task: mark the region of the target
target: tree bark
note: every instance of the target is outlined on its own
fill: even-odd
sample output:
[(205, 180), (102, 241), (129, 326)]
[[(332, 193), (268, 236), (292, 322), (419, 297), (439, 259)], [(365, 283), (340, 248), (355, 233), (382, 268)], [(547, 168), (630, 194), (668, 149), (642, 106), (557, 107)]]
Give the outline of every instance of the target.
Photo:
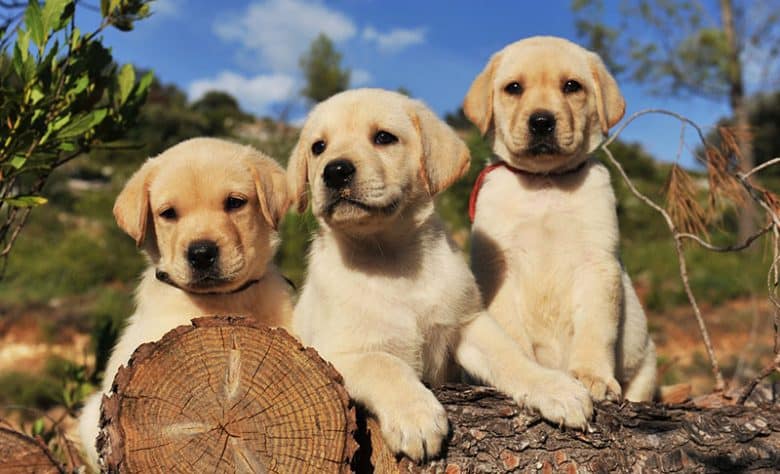
[[(697, 408), (694, 404), (671, 406), (648, 403), (601, 403), (596, 406), (594, 419), (586, 432), (561, 429), (519, 409), (510, 399), (489, 388), (450, 384), (434, 391), (448, 412), (452, 433), (443, 458), (421, 466), (402, 459), (398, 464), (387, 462), (388, 454), (379, 436), (371, 436), (371, 447), (364, 441), (355, 457), (364, 459), (368, 451), (375, 460), (376, 473), (463, 473), (566, 472), (570, 473), (657, 472), (776, 472), (780, 467), (780, 405), (775, 404), (749, 407), (733, 405), (712, 409)], [(363, 463), (361, 472), (373, 472)]]
[(10, 428), (0, 427), (0, 473), (7, 474), (27, 474), (31, 473), (50, 474), (62, 474), (66, 471), (56, 462), (46, 446), (34, 439)]
[[(743, 77), (743, 69), (740, 56), (741, 51), (735, 23), (732, 0), (720, 0), (722, 27), (726, 40), (728, 52), (726, 56), (727, 62), (726, 74), (729, 87), (729, 102), (735, 121), (737, 143), (739, 148), (740, 169), (743, 173), (749, 171), (756, 165), (753, 154), (752, 139), (749, 132), (750, 128), (750, 122), (745, 97)], [(755, 232), (757, 214), (756, 208), (751, 199), (746, 199), (742, 210), (738, 214), (738, 241), (744, 241)]]
[(238, 318), (199, 318), (166, 334), (159, 342), (141, 345), (135, 352), (127, 366), (120, 369), (114, 379), (113, 396), (103, 398), (101, 422), (102, 431), (98, 439), (102, 469), (111, 472), (292, 472), (335, 473), (348, 471), (348, 459), (356, 448), (352, 435), (355, 429), (355, 415), (337, 372), (311, 349), (305, 349), (283, 330), (263, 327), (249, 320)]

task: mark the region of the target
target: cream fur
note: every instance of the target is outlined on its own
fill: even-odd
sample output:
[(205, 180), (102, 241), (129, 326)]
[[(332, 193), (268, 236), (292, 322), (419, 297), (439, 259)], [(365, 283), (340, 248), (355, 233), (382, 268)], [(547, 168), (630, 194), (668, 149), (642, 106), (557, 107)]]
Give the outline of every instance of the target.
[[(615, 82), (596, 55), (560, 38), (536, 37), (513, 43), (495, 55), (471, 87), (465, 102), (466, 114), (485, 131), (494, 130), (493, 148), (497, 158), (528, 173), (516, 173), (501, 167), (488, 174), (479, 193), (472, 233), (471, 265), (489, 312), (530, 357), (547, 367), (567, 371), (585, 384), (594, 400), (623, 397), (635, 401), (651, 399), (655, 384), (655, 348), (648, 334), (646, 318), (630, 281), (619, 260), (619, 236), (615, 199), (607, 169), (587, 155), (597, 146), (604, 132), (622, 117), (625, 105)], [(558, 152), (542, 154), (530, 152), (533, 138), (527, 129), (530, 115), (543, 109), (556, 117), (555, 140), (559, 147)], [(567, 94), (561, 87), (572, 78), (582, 85), (582, 91)], [(522, 95), (506, 94), (505, 85), (515, 81), (523, 85)]]
[[(592, 409), (586, 389), (570, 376), (534, 364), (485, 312), (474, 278), (434, 212), (432, 193), (445, 188), (465, 171), (469, 152), (460, 139), (424, 105), (395, 93), (378, 90), (356, 90), (342, 93), (317, 106), (308, 117), (287, 170), (294, 195), (304, 197), (306, 181), (310, 182), (313, 211), (321, 227), (312, 244), (306, 281), (294, 313), (294, 329), (305, 343), (313, 346), (343, 374), (348, 393), (377, 416), (389, 448), (418, 460), (437, 454), (449, 429), (445, 411), (425, 384), (434, 386), (457, 376), (455, 361), (471, 373), (552, 420), (569, 426), (584, 427)], [(363, 203), (361, 208), (344, 201), (330, 208), (334, 193), (323, 186), (323, 169), (330, 161), (350, 158), (357, 170), (349, 187), (340, 194)], [(399, 141), (389, 145), (375, 145), (371, 139), (378, 130), (390, 131)], [(321, 155), (313, 155), (311, 145), (322, 139), (328, 146)], [(368, 204), (378, 208), (394, 202), (392, 209), (381, 212), (362, 209)]]
[[(143, 343), (157, 340), (174, 327), (190, 323), (191, 318), (212, 315), (231, 315), (251, 317), (271, 326), (291, 328), (292, 308), (288, 285), (270, 261), (278, 241), (274, 228), (289, 204), (283, 170), (269, 158), (250, 148), (215, 139), (192, 139), (175, 146), (147, 162), (131, 179), (118, 198), (115, 213), (120, 226), (144, 246), (151, 260), (136, 291), (136, 308), (110, 357), (101, 390), (89, 398), (79, 419), (79, 436), (91, 468), (97, 469), (96, 442), (102, 396), (110, 394), (114, 376), (121, 365), (126, 364), (136, 347)], [(220, 267), (230, 280), (207, 291), (226, 291), (237, 290), (246, 282), (259, 278), (259, 282), (237, 293), (218, 295), (196, 293), (207, 289), (190, 289), (185, 250), (189, 243), (204, 238), (216, 240), (220, 249)], [(243, 208), (228, 212), (223, 208), (227, 195), (244, 196), (248, 201)], [(175, 222), (162, 221), (158, 209), (171, 206), (176, 207), (179, 217)], [(157, 280), (155, 271), (164, 268), (183, 290)], [(154, 223), (154, 232), (146, 228), (147, 218)]]

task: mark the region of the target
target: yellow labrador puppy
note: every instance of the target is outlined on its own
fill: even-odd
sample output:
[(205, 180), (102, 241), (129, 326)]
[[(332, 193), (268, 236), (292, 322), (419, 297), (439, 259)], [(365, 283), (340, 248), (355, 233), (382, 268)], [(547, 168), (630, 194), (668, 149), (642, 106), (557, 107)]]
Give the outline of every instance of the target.
[(270, 261), (278, 245), (277, 226), (289, 205), (284, 170), (271, 159), (251, 148), (216, 139), (198, 138), (183, 142), (148, 160), (131, 178), (117, 198), (114, 211), (118, 225), (143, 247), (150, 261), (136, 293), (136, 308), (108, 362), (102, 389), (88, 400), (79, 421), (80, 438), (93, 469), (97, 463), (96, 441), (101, 397), (110, 392), (114, 376), (120, 365), (125, 364), (138, 345), (159, 339), (168, 331), (180, 325), (189, 324), (191, 318), (212, 315), (234, 315), (251, 317), (271, 326), (291, 328), (292, 307), (288, 284)]
[(474, 278), (434, 212), (433, 196), (459, 178), (469, 167), (469, 150), (453, 131), (421, 103), (396, 93), (373, 88), (340, 93), (315, 107), (307, 119), (288, 166), (289, 184), (302, 212), (307, 207), (306, 182), (311, 184), (312, 207), (321, 227), (312, 244), (307, 278), (294, 313), (294, 329), (305, 343), (313, 346), (343, 374), (348, 393), (377, 416), (389, 448), (419, 460), (438, 453), (449, 428), (444, 408), (425, 385), (437, 385), (456, 372), (453, 359), (471, 373), (556, 422), (576, 427), (584, 427), (592, 409), (586, 389), (570, 376), (535, 365), (485, 312)]
[(472, 194), (473, 227), (472, 267), (489, 312), (529, 356), (545, 366), (568, 371), (587, 386), (594, 400), (624, 396), (630, 400), (650, 400), (655, 388), (655, 347), (648, 335), (646, 319), (630, 280), (619, 261), (619, 240), (615, 198), (607, 169), (589, 155), (624, 113), (625, 104), (616, 83), (597, 55), (561, 38), (534, 37), (513, 43), (494, 55), (469, 89), (464, 105), (465, 114), (485, 133), (493, 131), (493, 148), (497, 163), (485, 169)]

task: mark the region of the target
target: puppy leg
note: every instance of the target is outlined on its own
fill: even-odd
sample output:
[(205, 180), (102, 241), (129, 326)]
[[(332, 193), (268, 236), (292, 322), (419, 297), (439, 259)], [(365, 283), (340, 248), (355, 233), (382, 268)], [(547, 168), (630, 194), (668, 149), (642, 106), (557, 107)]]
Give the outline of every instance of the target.
[(545, 368), (529, 359), (514, 342), (487, 313), (483, 312), (461, 330), (461, 338), (455, 354), (458, 363), (468, 372), (512, 397), (517, 403), (539, 411), (544, 418), (569, 427), (584, 428), (592, 413), (592, 404), (587, 391), (580, 383), (562, 372)]
[(87, 463), (93, 472), (98, 472), (98, 456), (96, 444), (98, 434), (100, 411), (100, 407), (103, 394), (102, 390), (92, 395), (91, 395), (82, 409), (78, 422), (78, 429), (80, 441)]
[(617, 400), (621, 395), (621, 388), (615, 377), (615, 349), (622, 301), (621, 270), (618, 261), (609, 256), (598, 262), (584, 262), (585, 267), (580, 270), (575, 279), (573, 298), (574, 305), (572, 345), (568, 363), (568, 370), (587, 387), (595, 402), (605, 399)]
[(655, 391), (656, 371), (657, 362), (656, 361), (656, 352), (654, 343), (650, 340), (648, 340), (647, 350), (641, 366), (639, 370), (636, 374), (628, 383), (625, 392), (624, 398), (630, 401), (648, 401), (652, 400)]
[(388, 353), (379, 352), (356, 354), (341, 354), (328, 358), (343, 376), (347, 390), (350, 396), (367, 407), (379, 420), (384, 439), (392, 451), (396, 453), (402, 452), (416, 461), (424, 460), (439, 453), (442, 441), (448, 432), (448, 423), (445, 410), (429, 389), (424, 386), (412, 368), (402, 360)]

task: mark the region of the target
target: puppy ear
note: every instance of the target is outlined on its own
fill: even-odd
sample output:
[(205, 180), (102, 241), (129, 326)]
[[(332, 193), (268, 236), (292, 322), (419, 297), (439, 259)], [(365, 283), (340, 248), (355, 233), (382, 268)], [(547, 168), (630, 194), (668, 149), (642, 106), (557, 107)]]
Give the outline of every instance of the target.
[(484, 70), (474, 79), (464, 100), (463, 107), (464, 113), (469, 120), (476, 125), (484, 136), (490, 128), (493, 118), (493, 81), (494, 71), (500, 57), (500, 53), (496, 53), (491, 58)]
[(303, 131), (290, 156), (287, 168), (287, 183), (292, 203), (296, 204), (296, 209), (298, 213), (303, 213), (306, 209), (308, 205), (307, 192), (306, 187), (307, 183), (308, 165), (308, 148), (304, 142)]
[(625, 101), (613, 76), (609, 73), (600, 57), (594, 53), (590, 53), (589, 63), (594, 83), (594, 92), (596, 103), (596, 107), (602, 134), (607, 135), (610, 128), (620, 121), (625, 112)]
[(133, 174), (116, 199), (113, 211), (118, 226), (135, 240), (138, 247), (142, 245), (147, 232), (147, 225), (150, 216), (149, 191), (149, 186), (157, 166), (156, 159), (149, 159), (140, 169)]
[(262, 214), (264, 218), (271, 228), (277, 230), (280, 221), (289, 208), (290, 204), (286, 175), (284, 169), (272, 159), (256, 150), (252, 149), (247, 159), (249, 167), (255, 186)]
[(421, 143), (420, 164), (420, 171), (424, 183), (430, 195), (433, 196), (448, 187), (467, 172), (470, 162), (470, 152), (466, 145), (451, 128), (424, 105), (417, 101), (413, 101), (411, 116), (419, 135)]

